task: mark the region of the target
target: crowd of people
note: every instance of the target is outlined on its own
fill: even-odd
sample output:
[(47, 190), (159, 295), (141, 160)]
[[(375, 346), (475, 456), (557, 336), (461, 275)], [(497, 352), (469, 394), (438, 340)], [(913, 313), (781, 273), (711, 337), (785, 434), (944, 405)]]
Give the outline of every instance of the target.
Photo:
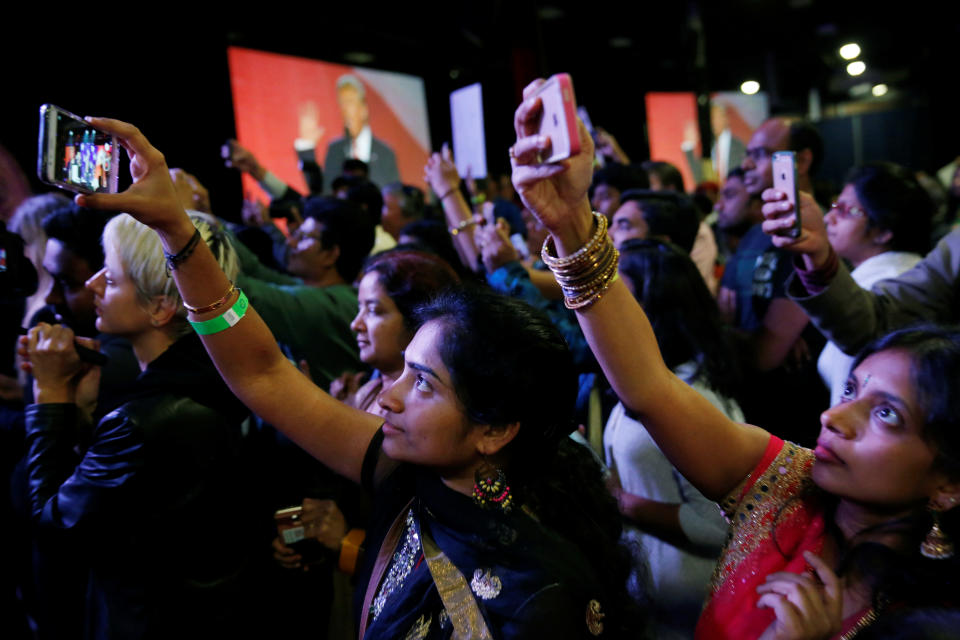
[[(122, 193), (28, 197), (8, 223), (40, 281), (7, 297), (14, 320), (2, 383), (6, 558), (4, 638), (314, 637), (319, 638), (805, 638), (932, 637), (960, 627), (960, 570), (952, 541), (960, 532), (960, 352), (960, 231), (953, 228), (960, 172), (937, 195), (934, 180), (887, 161), (853, 167), (842, 186), (825, 184), (816, 174), (831, 146), (808, 121), (776, 116), (760, 125), (718, 188), (686, 189), (680, 170), (661, 160), (634, 164), (609, 132), (593, 138), (579, 121), (580, 152), (558, 163), (542, 164), (552, 142), (538, 133), (540, 79), (528, 86), (514, 116), (509, 175), (464, 180), (446, 146), (422, 168), (428, 191), (400, 182), (375, 185), (364, 162), (350, 156), (337, 167), (309, 162), (309, 194), (285, 184), (238, 142), (224, 146), (225, 164), (258, 180), (270, 203), (246, 202), (240, 215), (219, 211), (199, 178), (175, 167), (131, 123), (93, 118), (125, 148), (133, 184)], [(799, 200), (773, 189), (772, 154), (795, 152)]]

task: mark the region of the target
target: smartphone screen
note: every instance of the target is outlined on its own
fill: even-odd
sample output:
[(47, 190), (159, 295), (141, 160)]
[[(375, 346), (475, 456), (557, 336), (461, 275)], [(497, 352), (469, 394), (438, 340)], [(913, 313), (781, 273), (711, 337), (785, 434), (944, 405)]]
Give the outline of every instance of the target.
[(39, 141), (38, 176), (47, 183), (66, 189), (85, 193), (106, 192), (117, 192), (117, 168), (118, 150), (114, 137), (93, 127), (89, 123), (70, 113), (53, 105), (44, 105), (41, 109), (41, 124)]
[(794, 238), (799, 237), (802, 225), (798, 205), (799, 201), (797, 187), (795, 155), (794, 151), (779, 151), (772, 154), (773, 188), (784, 193), (793, 206), (796, 216), (796, 222), (789, 235)]

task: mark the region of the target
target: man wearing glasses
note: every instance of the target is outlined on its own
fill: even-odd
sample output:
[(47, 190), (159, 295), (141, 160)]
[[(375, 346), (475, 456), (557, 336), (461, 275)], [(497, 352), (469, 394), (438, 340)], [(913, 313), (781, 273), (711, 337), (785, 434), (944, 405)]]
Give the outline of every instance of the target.
[[(746, 232), (726, 266), (717, 302), (725, 316), (742, 334), (744, 341), (746, 387), (751, 393), (743, 399), (742, 406), (749, 422), (780, 425), (777, 435), (798, 442), (811, 442), (815, 434), (819, 414), (828, 402), (810, 354), (819, 352), (824, 342), (814, 331), (806, 330), (809, 321), (802, 309), (786, 296), (785, 284), (793, 269), (790, 254), (776, 247), (758, 222)], [(804, 121), (773, 117), (765, 122), (751, 136), (742, 165), (744, 186), (751, 197), (758, 198), (763, 191), (772, 186), (772, 155), (775, 151), (792, 150), (796, 152), (798, 188), (809, 192), (812, 188), (811, 175), (822, 161), (823, 143), (816, 129)], [(798, 397), (805, 401), (785, 418), (784, 406), (794, 406)]]

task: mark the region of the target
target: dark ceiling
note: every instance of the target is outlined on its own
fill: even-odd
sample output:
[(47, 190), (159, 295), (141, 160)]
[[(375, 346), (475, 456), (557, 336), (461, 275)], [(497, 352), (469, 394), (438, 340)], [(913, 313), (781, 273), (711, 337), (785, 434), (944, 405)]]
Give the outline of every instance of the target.
[[(82, 22), (38, 15), (22, 24), (27, 40), (7, 38), (2, 45), (8, 63), (4, 105), (6, 126), (0, 133), (0, 141), (33, 173), (36, 109), (47, 100), (83, 113), (109, 114), (137, 122), (176, 163), (193, 166), (212, 183), (238, 191), (236, 177), (223, 169), (214, 153), (221, 141), (234, 133), (225, 47), (234, 45), (416, 74), (425, 78), (434, 141), (448, 138), (447, 92), (476, 80), (484, 83), (489, 146), (504, 149), (510, 144), (510, 115), (524, 84), (536, 76), (565, 71), (572, 73), (580, 102), (589, 106), (594, 122), (608, 128), (641, 157), (645, 152), (643, 94), (648, 91), (691, 91), (734, 90), (748, 77), (759, 81), (775, 112), (806, 112), (810, 88), (818, 90), (823, 107), (850, 100), (850, 90), (855, 84), (885, 82), (892, 88), (886, 101), (924, 104), (937, 137), (929, 148), (931, 166), (960, 153), (960, 131), (955, 125), (959, 2), (918, 2), (891, 4), (813, 0), (736, 0), (729, 2), (616, 3), (596, 0), (573, 3), (490, 2), (454, 3), (358, 3), (264, 6), (244, 17), (233, 7), (214, 19), (171, 4), (152, 8), (148, 25), (133, 23), (118, 10), (96, 38), (76, 26)], [(847, 76), (837, 50), (847, 40), (860, 43), (868, 71), (858, 79)]]

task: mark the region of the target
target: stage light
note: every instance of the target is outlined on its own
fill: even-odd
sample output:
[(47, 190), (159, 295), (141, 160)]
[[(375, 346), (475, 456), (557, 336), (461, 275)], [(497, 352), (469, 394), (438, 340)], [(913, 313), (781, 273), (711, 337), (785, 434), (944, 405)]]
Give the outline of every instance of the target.
[(852, 60), (858, 57), (861, 53), (861, 49), (859, 45), (855, 43), (849, 43), (842, 46), (839, 51), (841, 57), (846, 60)]
[(752, 95), (756, 94), (760, 90), (760, 86), (758, 82), (753, 80), (747, 80), (741, 84), (740, 89), (744, 94), (748, 95)]
[(855, 61), (848, 64), (846, 69), (848, 74), (852, 76), (858, 76), (862, 74), (866, 69), (866, 64), (862, 61)]
[(872, 87), (872, 94), (876, 97), (881, 97), (887, 94), (889, 89), (886, 84), (877, 84)]

